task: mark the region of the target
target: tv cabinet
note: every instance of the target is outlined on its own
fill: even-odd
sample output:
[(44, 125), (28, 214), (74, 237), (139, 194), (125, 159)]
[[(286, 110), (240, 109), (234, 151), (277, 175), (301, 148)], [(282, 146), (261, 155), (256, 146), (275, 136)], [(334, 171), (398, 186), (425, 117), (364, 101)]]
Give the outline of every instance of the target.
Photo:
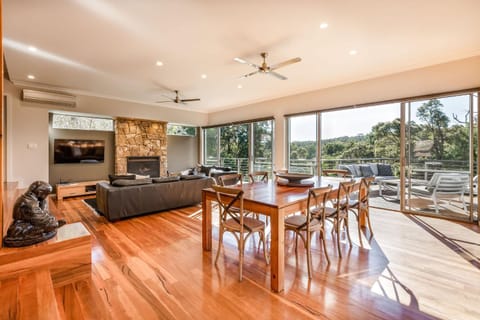
[(61, 201), (63, 198), (68, 197), (88, 195), (96, 193), (96, 184), (105, 180), (96, 180), (94, 181), (87, 181), (71, 183), (59, 184), (56, 185), (56, 192), (57, 200)]

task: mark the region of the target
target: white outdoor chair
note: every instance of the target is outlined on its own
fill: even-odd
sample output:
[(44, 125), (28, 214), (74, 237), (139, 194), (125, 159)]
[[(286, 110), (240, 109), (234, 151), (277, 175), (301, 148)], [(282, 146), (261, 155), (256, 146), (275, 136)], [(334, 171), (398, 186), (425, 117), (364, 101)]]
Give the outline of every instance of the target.
[(467, 213), (467, 210), (464, 196), (469, 184), (469, 175), (460, 173), (434, 173), (431, 179), (427, 185), (426, 189), (431, 195), (435, 207), (435, 211), (438, 215), (439, 209), (438, 202), (439, 198), (453, 198), (458, 197), (461, 202), (463, 206), (463, 210)]

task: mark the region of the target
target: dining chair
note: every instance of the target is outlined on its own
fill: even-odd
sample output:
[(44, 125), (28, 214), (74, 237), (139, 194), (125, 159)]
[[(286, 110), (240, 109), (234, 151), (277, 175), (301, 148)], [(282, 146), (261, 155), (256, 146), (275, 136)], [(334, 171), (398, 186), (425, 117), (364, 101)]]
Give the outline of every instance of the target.
[(350, 211), (355, 215), (357, 221), (359, 241), (361, 246), (363, 246), (361, 232), (360, 217), (362, 212), (365, 212), (365, 218), (367, 219), (369, 231), (372, 237), (373, 235), (373, 230), (371, 224), (369, 213), (369, 197), (370, 187), (375, 178), (373, 177), (365, 177), (361, 179), (359, 188), (358, 193), (358, 199), (354, 200), (350, 202), (349, 207)]
[[(295, 252), (297, 252), (298, 235), (301, 238), (306, 249), (307, 257), (307, 263), (308, 275), (310, 279), (312, 278), (311, 263), (312, 258), (311, 251), (311, 235), (315, 232), (319, 231), (322, 242), (324, 253), (329, 265), (330, 261), (326, 247), (325, 234), (326, 202), (329, 194), (332, 190), (332, 186), (323, 187), (310, 188), (308, 192), (307, 206), (306, 215), (296, 215), (285, 218), (285, 231), (291, 231), (295, 232)], [(305, 238), (302, 233), (302, 232), (305, 232)]]
[(331, 176), (342, 177), (346, 177), (351, 174), (350, 173), (348, 170), (340, 169), (323, 169), (322, 171), (322, 175), (325, 176)]
[(224, 175), (218, 177), (219, 184), (222, 186), (231, 186), (240, 184), (241, 186), (243, 183), (243, 178), (242, 174), (238, 173), (234, 173), (230, 174)]
[[(249, 181), (250, 183), (261, 182), (267, 183), (268, 181), (268, 172), (266, 171), (256, 171), (249, 174)], [(268, 226), (269, 221), (268, 216), (266, 216), (265, 221), (265, 222)], [(260, 219), (259, 213), (255, 213), (255, 217), (258, 219)]]
[(268, 182), (268, 172), (266, 171), (256, 171), (249, 174), (249, 180), (251, 183), (256, 182)]
[(355, 183), (354, 179), (350, 181), (342, 182), (339, 183), (336, 198), (332, 200), (333, 208), (328, 207), (325, 209), (326, 213), (326, 220), (333, 222), (333, 227), (332, 232), (335, 231), (337, 239), (337, 247), (340, 259), (342, 256), (340, 245), (340, 234), (342, 222), (346, 229), (347, 236), (350, 246), (352, 246), (352, 242), (350, 236), (348, 218), (349, 207), (352, 202), (350, 198), (350, 195), (353, 189)]
[[(249, 236), (257, 232), (258, 232), (263, 245), (264, 255), (267, 265), (269, 264), (269, 259), (267, 255), (265, 236), (265, 222), (252, 218), (246, 217), (243, 208), (243, 191), (237, 188), (225, 187), (217, 185), (212, 186), (216, 194), (216, 198), (219, 205), (219, 233), (218, 248), (215, 260), (215, 265), (217, 265), (220, 251), (223, 244), (223, 236), (225, 232), (229, 232), (233, 234), (236, 239), (239, 252), (239, 281), (242, 281), (243, 277), (243, 269), (244, 251), (245, 243)], [(232, 211), (234, 203), (239, 210)]]

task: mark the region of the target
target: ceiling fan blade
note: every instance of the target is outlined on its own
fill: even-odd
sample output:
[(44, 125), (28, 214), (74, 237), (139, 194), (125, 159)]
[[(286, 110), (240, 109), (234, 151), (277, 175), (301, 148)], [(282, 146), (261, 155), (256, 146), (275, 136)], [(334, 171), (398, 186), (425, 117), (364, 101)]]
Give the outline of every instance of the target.
[(283, 80), (287, 80), (288, 78), (278, 73), (274, 72), (270, 70), (268, 73), (269, 74), (279, 79)]
[(162, 101), (155, 101), (155, 103), (161, 103), (174, 102), (173, 100), (166, 100)]
[(299, 57), (295, 57), (297, 58), (290, 59), (276, 64), (271, 66), (270, 69), (271, 70), (275, 70), (277, 69), (291, 64), (296, 63), (301, 61), (301, 58)]
[(259, 66), (255, 64), (245, 60), (241, 58), (235, 57), (233, 60), (240, 63), (249, 65), (255, 68), (259, 68)]
[(194, 99), (182, 99), (179, 101), (183, 102), (187, 102), (200, 101), (200, 98), (196, 98)]
[(246, 78), (256, 74), (259, 73), (259, 70), (252, 72), (248, 74), (246, 74), (238, 78)]

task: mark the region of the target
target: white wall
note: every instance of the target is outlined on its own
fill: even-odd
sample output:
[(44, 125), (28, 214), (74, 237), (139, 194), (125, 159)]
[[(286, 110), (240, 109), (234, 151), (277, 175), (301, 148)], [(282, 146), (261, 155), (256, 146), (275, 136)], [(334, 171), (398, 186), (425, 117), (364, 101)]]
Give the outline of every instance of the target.
[(480, 56), (470, 58), (382, 77), (310, 92), (226, 110), (209, 114), (208, 125), (227, 123), (233, 121), (245, 120), (269, 116), (275, 116), (275, 151), (274, 168), (285, 168), (285, 114), (295, 113), (335, 108), (359, 104), (384, 101), (389, 100), (480, 87)]
[(6, 141), (7, 145), (6, 164), (6, 181), (11, 182), (17, 181), (20, 189), (26, 187), (32, 182), (38, 180), (49, 181), (48, 163), (49, 159), (48, 145), (49, 127), (49, 111), (60, 110), (73, 113), (82, 113), (105, 116), (158, 120), (175, 123), (190, 124), (199, 126), (207, 124), (208, 114), (176, 109), (126, 102), (110, 99), (85, 96), (77, 96), (77, 106), (73, 108), (26, 102), (20, 99), (21, 90), (6, 80), (4, 86), (4, 93), (7, 97), (7, 108)]

